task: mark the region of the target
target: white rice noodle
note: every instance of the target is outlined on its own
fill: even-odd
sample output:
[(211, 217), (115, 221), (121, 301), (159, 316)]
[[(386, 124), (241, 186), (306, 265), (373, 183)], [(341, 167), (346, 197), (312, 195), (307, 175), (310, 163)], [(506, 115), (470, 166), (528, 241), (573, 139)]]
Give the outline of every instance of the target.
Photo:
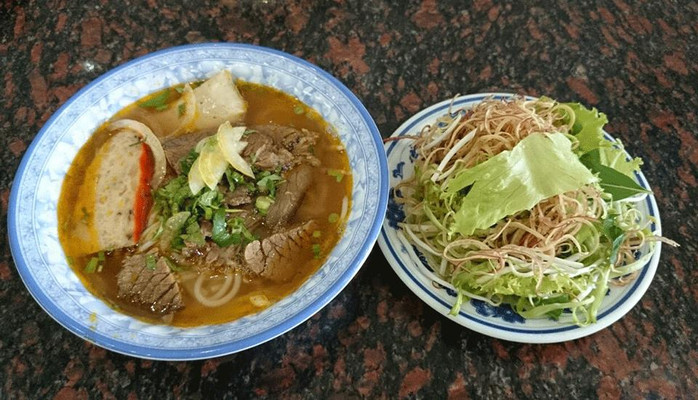
[(211, 278), (211, 277), (204, 273), (198, 276), (194, 285), (194, 289), (193, 293), (195, 298), (202, 304), (207, 307), (217, 307), (227, 303), (233, 299), (239, 290), (242, 279), (240, 274), (226, 274), (224, 278), (224, 282), (217, 288), (213, 294), (205, 294), (206, 290), (202, 287), (205, 281)]
[(439, 165), (436, 172), (435, 171), (431, 178), (432, 182), (436, 182), (440, 179), (440, 175), (443, 171), (445, 167), (448, 163), (462, 147), (466, 145), (469, 141), (473, 139), (477, 130), (478, 129), (474, 129), (471, 131), (457, 142), (453, 148), (451, 148)]

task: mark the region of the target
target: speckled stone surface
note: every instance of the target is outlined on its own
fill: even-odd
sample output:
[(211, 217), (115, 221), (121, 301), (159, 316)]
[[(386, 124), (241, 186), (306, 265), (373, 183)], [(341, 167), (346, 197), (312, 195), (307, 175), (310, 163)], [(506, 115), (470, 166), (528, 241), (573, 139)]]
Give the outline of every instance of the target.
[[(307, 398), (329, 399), (378, 398), (522, 399), (527, 398), (698, 398), (698, 213), (698, 4), (694, 1), (598, 1), (542, 2), (534, 6), (486, 1), (448, 3), (431, 0), (402, 2), (374, 1), (129, 1), (4, 1), (0, 3), (0, 398), (24, 399)], [(109, 352), (84, 341), (64, 330), (38, 307), (21, 282), (9, 252), (6, 223), (9, 191), (14, 174), (29, 143), (52, 113), (76, 91), (107, 70), (143, 54), (175, 45), (203, 41), (225, 41), (253, 43), (283, 50), (313, 62), (345, 83), (365, 104), (385, 137), (417, 110), (455, 94), (497, 90), (551, 96), (564, 101), (581, 101), (605, 111), (611, 120), (607, 130), (624, 141), (631, 153), (645, 159), (643, 169), (657, 196), (666, 235), (682, 244), (679, 249), (664, 249), (655, 281), (639, 304), (625, 318), (593, 336), (563, 344), (529, 345), (501, 342), (460, 327), (428, 308), (395, 276), (377, 247), (352, 283), (322, 311), (287, 334), (251, 350), (222, 358), (192, 362), (161, 362), (145, 361)]]

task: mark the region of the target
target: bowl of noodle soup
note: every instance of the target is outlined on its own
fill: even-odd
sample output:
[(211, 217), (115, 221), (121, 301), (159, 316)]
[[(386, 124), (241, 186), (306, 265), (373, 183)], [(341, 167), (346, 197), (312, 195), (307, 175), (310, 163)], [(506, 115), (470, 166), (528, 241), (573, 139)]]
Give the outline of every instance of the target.
[[(74, 95), (51, 117), (38, 134), (25, 154), (15, 178), (9, 202), (8, 225), (11, 250), (21, 278), (39, 305), (62, 326), (82, 338), (112, 351), (143, 358), (165, 360), (187, 360), (209, 358), (237, 352), (263, 343), (293, 328), (320, 310), (344, 288), (356, 273), (369, 253), (378, 234), (387, 202), (387, 169), (379, 133), (373, 121), (359, 100), (340, 82), (314, 65), (282, 52), (258, 46), (227, 43), (207, 43), (170, 48), (140, 57), (104, 74)], [(71, 266), (59, 236), (58, 204), (62, 185), (75, 157), (96, 130), (120, 110), (146, 96), (168, 88), (209, 78), (221, 71), (227, 71), (241, 81), (264, 86), (294, 98), (309, 112), (315, 113), (328, 123), (329, 131), (345, 148), (351, 175), (351, 201), (343, 215), (343, 228), (335, 245), (324, 254), (322, 265), (289, 294), (258, 312), (247, 313), (241, 317), (213, 323), (181, 324), (156, 323), (118, 310), (87, 289), (84, 282)], [(230, 275), (219, 285), (211, 288), (209, 296), (197, 296), (215, 306), (222, 301), (229, 301), (227, 293), (237, 294), (241, 284), (239, 275)], [(202, 279), (189, 279), (192, 292), (201, 292)]]

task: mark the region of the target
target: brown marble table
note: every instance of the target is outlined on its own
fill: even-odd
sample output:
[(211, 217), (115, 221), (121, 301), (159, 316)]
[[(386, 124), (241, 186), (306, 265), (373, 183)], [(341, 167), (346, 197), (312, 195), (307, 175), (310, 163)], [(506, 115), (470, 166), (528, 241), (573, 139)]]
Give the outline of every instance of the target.
[[(0, 398), (36, 399), (259, 398), (336, 399), (359, 398), (605, 398), (698, 398), (698, 271), (697, 265), (698, 106), (698, 4), (694, 1), (582, 1), (526, 3), (406, 1), (183, 1), (15, 1), (0, 1), (0, 204)], [(259, 44), (292, 53), (320, 66), (341, 80), (363, 101), (385, 137), (420, 108), (462, 92), (509, 91), (583, 102), (605, 111), (611, 120), (607, 131), (623, 140), (630, 152), (645, 159), (643, 170), (653, 186), (661, 212), (665, 235), (681, 243), (681, 249), (664, 249), (655, 280), (638, 305), (620, 321), (592, 336), (562, 344), (528, 345), (496, 340), (462, 328), (423, 304), (393, 273), (377, 247), (352, 283), (323, 310), (290, 332), (259, 347), (222, 358), (192, 362), (150, 362), (106, 351), (69, 333), (43, 312), (22, 284), (9, 251), (6, 225), (9, 193), (15, 171), (28, 145), (49, 116), (76, 91), (107, 70), (145, 53), (175, 45), (204, 41), (227, 41)]]

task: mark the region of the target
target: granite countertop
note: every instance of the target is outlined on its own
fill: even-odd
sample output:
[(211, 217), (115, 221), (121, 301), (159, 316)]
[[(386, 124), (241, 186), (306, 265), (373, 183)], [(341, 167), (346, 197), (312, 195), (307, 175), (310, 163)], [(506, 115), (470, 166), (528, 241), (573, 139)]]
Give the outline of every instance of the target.
[[(0, 319), (0, 398), (40, 399), (255, 398), (513, 398), (698, 398), (698, 251), (698, 203), (698, 3), (690, 2), (577, 1), (530, 6), (480, 0), (457, 6), (431, 0), (402, 2), (341, 0), (331, 1), (134, 1), (130, 2), (26, 1), (0, 2), (0, 57), (2, 88), (0, 119)], [(11, 183), (25, 149), (53, 112), (79, 89), (108, 70), (145, 53), (175, 45), (204, 41), (222, 41), (252, 43), (279, 49), (309, 60), (341, 80), (362, 100), (385, 137), (419, 109), (459, 93), (502, 91), (551, 96), (564, 101), (580, 101), (605, 111), (611, 119), (607, 131), (623, 140), (630, 152), (645, 159), (643, 170), (654, 189), (661, 212), (665, 235), (682, 244), (679, 249), (664, 248), (655, 280), (637, 306), (619, 322), (589, 337), (561, 344), (527, 345), (493, 339), (458, 326), (422, 303), (395, 275), (377, 247), (349, 286), (320, 312), (290, 332), (256, 348), (222, 358), (191, 362), (146, 361), (106, 351), (69, 333), (43, 312), (22, 284), (9, 251), (6, 220)]]

